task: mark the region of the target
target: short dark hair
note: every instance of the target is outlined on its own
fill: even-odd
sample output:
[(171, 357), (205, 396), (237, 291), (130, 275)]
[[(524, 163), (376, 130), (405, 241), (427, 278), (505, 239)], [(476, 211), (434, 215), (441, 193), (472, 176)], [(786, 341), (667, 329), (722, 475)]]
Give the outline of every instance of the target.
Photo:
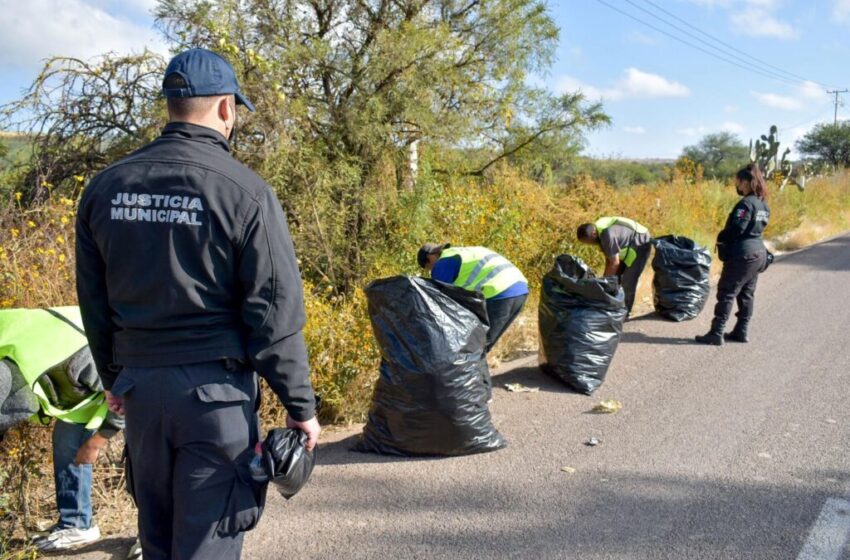
[[(196, 97), (171, 97), (167, 98), (167, 105), (169, 114), (173, 118), (186, 118), (205, 113), (210, 110), (220, 96), (198, 96)], [(165, 77), (163, 84), (163, 89), (179, 89), (188, 87), (187, 83), (183, 76), (177, 73), (171, 73)]]
[(588, 241), (592, 240), (596, 232), (596, 228), (594, 224), (590, 223), (584, 223), (577, 227), (577, 238), (582, 241)]

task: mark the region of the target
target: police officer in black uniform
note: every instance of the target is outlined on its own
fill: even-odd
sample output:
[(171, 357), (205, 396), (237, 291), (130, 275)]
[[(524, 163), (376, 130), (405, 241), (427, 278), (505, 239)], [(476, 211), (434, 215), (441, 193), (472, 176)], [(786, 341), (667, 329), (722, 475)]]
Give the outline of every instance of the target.
[(254, 109), (241, 93), (232, 67), (216, 53), (196, 48), (176, 56), (168, 65), (163, 84), (170, 120), (158, 139), (103, 171), (92, 180), (80, 202), (77, 224), (77, 289), (87, 336), (112, 410), (126, 414), (128, 477), (139, 511), (140, 535), (144, 559), (240, 558), (244, 532), (257, 524), (266, 495), (245, 476), (259, 438), (257, 411), (259, 390), (255, 372), (265, 379), (288, 411), (287, 426), (306, 431), (311, 450), (319, 433), (302, 329), (305, 319), (301, 279), (283, 211), (270, 186), (230, 156), (228, 141), (236, 122), (236, 103)]
[[(766, 184), (761, 172), (756, 164), (750, 164), (736, 173), (736, 190), (742, 197), (728, 217), (725, 228), (718, 234), (717, 243), (719, 257), (724, 263), (717, 289), (717, 302), (711, 328), (707, 334), (696, 337), (696, 342), (720, 346), (725, 340), (744, 343), (748, 341), (748, 326), (753, 313), (754, 296), (759, 273), (766, 267), (767, 252), (762, 239), (762, 235), (769, 221), (770, 211), (766, 201), (767, 195)], [(724, 334), (724, 328), (736, 299), (738, 305), (737, 322), (731, 333)]]

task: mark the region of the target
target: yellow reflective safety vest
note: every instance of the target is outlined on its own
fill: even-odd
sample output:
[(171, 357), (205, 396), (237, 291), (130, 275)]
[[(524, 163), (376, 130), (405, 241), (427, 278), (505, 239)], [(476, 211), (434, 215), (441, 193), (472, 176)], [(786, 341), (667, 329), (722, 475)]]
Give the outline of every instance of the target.
[[(622, 217), (602, 217), (595, 222), (597, 233), (601, 236), (603, 232), (612, 226), (618, 225), (630, 228), (637, 234), (648, 234), (649, 230), (644, 226), (633, 220)], [(619, 256), (620, 261), (628, 267), (633, 264), (637, 256), (634, 247), (631, 246), (621, 249)]]
[(452, 284), (470, 291), (481, 291), (486, 299), (490, 299), (500, 294), (519, 282), (528, 282), (520, 270), (504, 257), (493, 251), (484, 247), (450, 247), (442, 251), (440, 259), (459, 256), (461, 260), (461, 266), (457, 277)]
[(88, 344), (84, 333), (79, 307), (58, 307), (47, 309), (16, 309), (0, 310), (0, 358), (13, 360), (37, 398), (44, 414), (68, 423), (83, 424), (89, 429), (99, 429), (107, 414), (108, 409), (103, 393), (92, 394), (70, 409), (63, 409), (51, 404), (38, 380), (45, 372), (67, 360)]

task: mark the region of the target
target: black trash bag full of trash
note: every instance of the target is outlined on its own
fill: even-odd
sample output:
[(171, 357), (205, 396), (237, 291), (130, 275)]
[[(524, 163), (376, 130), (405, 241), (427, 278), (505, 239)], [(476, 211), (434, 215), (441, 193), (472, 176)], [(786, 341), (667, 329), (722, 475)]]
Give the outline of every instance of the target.
[(505, 441), (493, 425), (487, 403), (489, 374), (485, 351), (488, 323), (484, 297), (480, 294), (424, 278), (399, 276), (372, 282), (365, 290), (373, 330), (381, 351), (380, 377), (377, 382), (366, 426), (355, 450), (396, 455), (451, 456), (493, 451), (506, 446)]
[(710, 289), (710, 277), (711, 255), (708, 249), (699, 245), (692, 240), (681, 236), (668, 235), (653, 239), (655, 250), (652, 266), (654, 271), (653, 288), (655, 310), (660, 316), (673, 321), (689, 320), (697, 317), (706, 304)]
[(589, 395), (602, 384), (619, 343), (627, 313), (624, 294), (616, 277), (597, 278), (589, 267), (579, 258), (568, 255), (560, 255), (551, 271), (544, 277), (539, 308), (540, 356), (540, 367), (542, 371), (563, 381), (574, 390)]

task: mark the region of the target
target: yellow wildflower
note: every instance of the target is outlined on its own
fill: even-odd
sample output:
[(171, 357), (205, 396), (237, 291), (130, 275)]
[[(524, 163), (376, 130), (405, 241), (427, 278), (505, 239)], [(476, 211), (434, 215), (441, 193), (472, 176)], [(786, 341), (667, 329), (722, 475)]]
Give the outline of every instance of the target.
[(27, 226), (31, 228), (35, 228), (37, 225), (34, 221), (30, 220), (27, 221)]
[(16, 192), (14, 193), (15, 199), (16, 201), (20, 202), (22, 198), (22, 193), (20, 192)]

